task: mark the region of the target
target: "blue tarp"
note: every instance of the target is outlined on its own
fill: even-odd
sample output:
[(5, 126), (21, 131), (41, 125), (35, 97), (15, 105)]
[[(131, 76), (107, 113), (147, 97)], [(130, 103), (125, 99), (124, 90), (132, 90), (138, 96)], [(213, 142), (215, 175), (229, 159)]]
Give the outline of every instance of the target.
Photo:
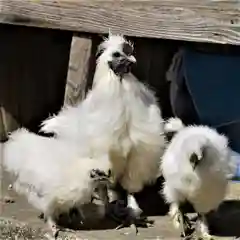
[(228, 56), (195, 52), (196, 51), (185, 50), (183, 61), (184, 65), (184, 73), (187, 85), (195, 105), (197, 111), (202, 122), (214, 126), (226, 125), (232, 122), (240, 121), (240, 56)]
[(185, 80), (193, 101), (201, 123), (209, 125), (216, 128), (221, 132), (225, 133), (230, 139), (232, 148), (236, 151), (240, 153), (240, 56), (209, 54), (193, 51), (189, 49), (185, 49), (183, 55), (183, 68)]

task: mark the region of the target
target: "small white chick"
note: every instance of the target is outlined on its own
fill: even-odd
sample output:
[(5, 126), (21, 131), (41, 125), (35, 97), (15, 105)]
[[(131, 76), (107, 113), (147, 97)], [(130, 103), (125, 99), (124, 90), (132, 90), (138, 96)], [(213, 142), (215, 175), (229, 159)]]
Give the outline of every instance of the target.
[(174, 135), (165, 152), (162, 158), (161, 169), (165, 181), (163, 190), (163, 194), (167, 202), (170, 203), (170, 209), (169, 214), (172, 218), (175, 228), (182, 228), (182, 233), (185, 234), (185, 228), (187, 223), (185, 215), (181, 212), (181, 205), (186, 201), (190, 202), (198, 214), (197, 229), (204, 239), (211, 239), (209, 233), (205, 215), (211, 211), (217, 209), (224, 198), (227, 190), (228, 182), (227, 176), (231, 168), (230, 165), (230, 152), (228, 146), (228, 141), (226, 137), (217, 133), (217, 131), (206, 126), (189, 126), (181, 129)]

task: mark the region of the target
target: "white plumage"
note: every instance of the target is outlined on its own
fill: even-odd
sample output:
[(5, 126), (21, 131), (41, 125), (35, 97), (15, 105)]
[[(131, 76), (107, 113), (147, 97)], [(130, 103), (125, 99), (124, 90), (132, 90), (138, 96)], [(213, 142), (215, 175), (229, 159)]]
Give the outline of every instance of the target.
[(177, 132), (185, 127), (182, 121), (180, 120), (182, 119), (171, 117), (173, 118), (170, 118), (165, 122), (164, 127), (164, 131), (166, 134), (170, 132)]
[(174, 135), (179, 131), (185, 127), (182, 121), (180, 120), (182, 119), (171, 117), (173, 118), (169, 118), (166, 122), (165, 120), (164, 129), (164, 133), (166, 138), (168, 142), (170, 142)]
[(107, 172), (110, 168), (110, 163), (108, 157), (103, 155), (98, 158), (92, 158), (83, 153), (78, 145), (63, 140), (43, 137), (29, 132), (25, 129), (19, 129), (11, 134), (9, 141), (4, 144), (3, 153), (3, 164), (6, 170), (15, 176), (14, 188), (17, 192), (26, 196), (28, 200), (34, 207), (43, 212), (46, 219), (52, 228), (56, 228), (55, 221), (58, 217), (60, 213), (67, 212), (73, 207), (80, 209), (81, 205), (90, 202), (92, 193), (95, 187), (95, 182), (90, 176), (91, 170), (98, 169)]
[(121, 36), (110, 35), (99, 47), (101, 54), (98, 59), (93, 83), (93, 87), (83, 102), (74, 107), (69, 107), (63, 110), (57, 115), (43, 122), (42, 131), (55, 133), (57, 138), (67, 139), (84, 144), (85, 148), (89, 150), (93, 156), (97, 156), (101, 153), (109, 153), (112, 164), (114, 176), (128, 193), (140, 192), (145, 184), (149, 184), (155, 181), (159, 170), (160, 158), (163, 154), (165, 143), (163, 132), (163, 122), (160, 110), (153, 92), (128, 71), (123, 74), (117, 72), (123, 60), (128, 63), (136, 61), (131, 52), (125, 52), (124, 47), (132, 47), (132, 45)]
[(219, 205), (224, 199), (227, 189), (228, 184), (227, 175), (231, 169), (230, 164), (230, 154), (228, 146), (228, 141), (226, 137), (217, 133), (217, 131), (206, 126), (188, 126), (178, 131), (171, 141), (164, 154), (162, 159), (161, 168), (165, 181), (163, 192), (166, 201), (171, 204), (170, 210), (170, 214), (173, 219), (175, 227), (179, 227), (179, 218), (182, 214), (180, 211), (180, 205), (186, 201), (186, 200), (190, 202), (200, 217), (199, 231), (204, 237), (209, 238), (208, 231), (204, 215), (213, 210), (217, 209)]

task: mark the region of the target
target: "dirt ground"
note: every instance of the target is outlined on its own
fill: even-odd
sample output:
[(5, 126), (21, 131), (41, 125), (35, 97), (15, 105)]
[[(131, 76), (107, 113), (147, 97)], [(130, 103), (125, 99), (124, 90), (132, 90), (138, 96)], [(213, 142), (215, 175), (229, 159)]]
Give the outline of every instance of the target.
[[(141, 207), (150, 217), (148, 218), (155, 220), (154, 226), (147, 229), (145, 228), (140, 228), (137, 237), (133, 228), (126, 228), (119, 230), (114, 229), (115, 225), (111, 222), (104, 219), (103, 218), (101, 205), (93, 205), (84, 207), (84, 212), (87, 217), (86, 223), (81, 230), (69, 233), (70, 232), (62, 232), (58, 239), (98, 240), (109, 239), (120, 240), (124, 239), (128, 240), (141, 239), (147, 240), (168, 239), (179, 239), (179, 233), (174, 230), (168, 216), (166, 216), (167, 209), (162, 200), (156, 194), (158, 187), (155, 186), (145, 190), (137, 196)], [(13, 190), (9, 190), (8, 187), (11, 182), (10, 177), (4, 172), (1, 191), (0, 212), (0, 239), (6, 240), (35, 239), (47, 239), (46, 234), (48, 230), (46, 226), (40, 218), (38, 217), (40, 213), (34, 209), (29, 205), (24, 197), (18, 196)], [(230, 184), (229, 193), (225, 201), (220, 207), (219, 211), (209, 217), (210, 225), (214, 235), (225, 236), (224, 239), (234, 239), (230, 236), (240, 236), (240, 201), (238, 200), (240, 196), (240, 183), (233, 183)]]

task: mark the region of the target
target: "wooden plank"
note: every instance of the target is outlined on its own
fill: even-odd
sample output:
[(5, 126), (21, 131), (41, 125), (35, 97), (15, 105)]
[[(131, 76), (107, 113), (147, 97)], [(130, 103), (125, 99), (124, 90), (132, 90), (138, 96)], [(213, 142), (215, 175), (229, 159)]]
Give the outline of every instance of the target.
[(98, 45), (102, 42), (103, 38), (98, 35), (94, 34), (76, 34), (72, 42), (67, 80), (64, 104), (67, 105), (74, 105), (85, 98), (87, 92), (91, 89), (96, 66), (96, 53)]
[(96, 55), (97, 49), (99, 45), (103, 40), (103, 38), (97, 35), (93, 35), (91, 39), (92, 39), (91, 56), (90, 54), (89, 62), (89, 66), (88, 71), (87, 80), (86, 84), (85, 89), (86, 94), (92, 88), (93, 80), (95, 72), (96, 66)]
[[(6, 132), (4, 122), (4, 118), (3, 116), (4, 112), (3, 114), (3, 109), (4, 108), (0, 107), (0, 151), (1, 149), (1, 142), (5, 140), (6, 138)], [(1, 158), (1, 152), (0, 154), (0, 160)]]
[(85, 98), (85, 91), (87, 83), (88, 73), (91, 54), (92, 42), (91, 38), (83, 37), (74, 37), (72, 41), (72, 42), (69, 65), (68, 73), (67, 82), (65, 93), (65, 99), (64, 104), (69, 105), (73, 105), (77, 103)]
[(14, 119), (12, 115), (7, 112), (5, 108), (1, 107), (0, 108), (0, 142), (3, 142), (7, 140), (8, 138), (8, 133), (18, 128), (19, 126), (18, 122)]
[(100, 33), (107, 33), (110, 27), (113, 32), (121, 33), (130, 36), (174, 39), (218, 43), (240, 44), (240, 0), (201, 0), (197, 1), (189, 0), (90, 0), (2, 0), (1, 11), (0, 17), (2, 22), (37, 26), (42, 27), (57, 28), (83, 32)]
[[(51, 114), (58, 112), (63, 103), (65, 90), (72, 34), (71, 32), (48, 29), (44, 29), (7, 25), (0, 25), (0, 79), (0, 106), (3, 106), (8, 113), (22, 126), (26, 127), (33, 131), (38, 132), (40, 122)], [(10, 132), (12, 129), (8, 129)]]

